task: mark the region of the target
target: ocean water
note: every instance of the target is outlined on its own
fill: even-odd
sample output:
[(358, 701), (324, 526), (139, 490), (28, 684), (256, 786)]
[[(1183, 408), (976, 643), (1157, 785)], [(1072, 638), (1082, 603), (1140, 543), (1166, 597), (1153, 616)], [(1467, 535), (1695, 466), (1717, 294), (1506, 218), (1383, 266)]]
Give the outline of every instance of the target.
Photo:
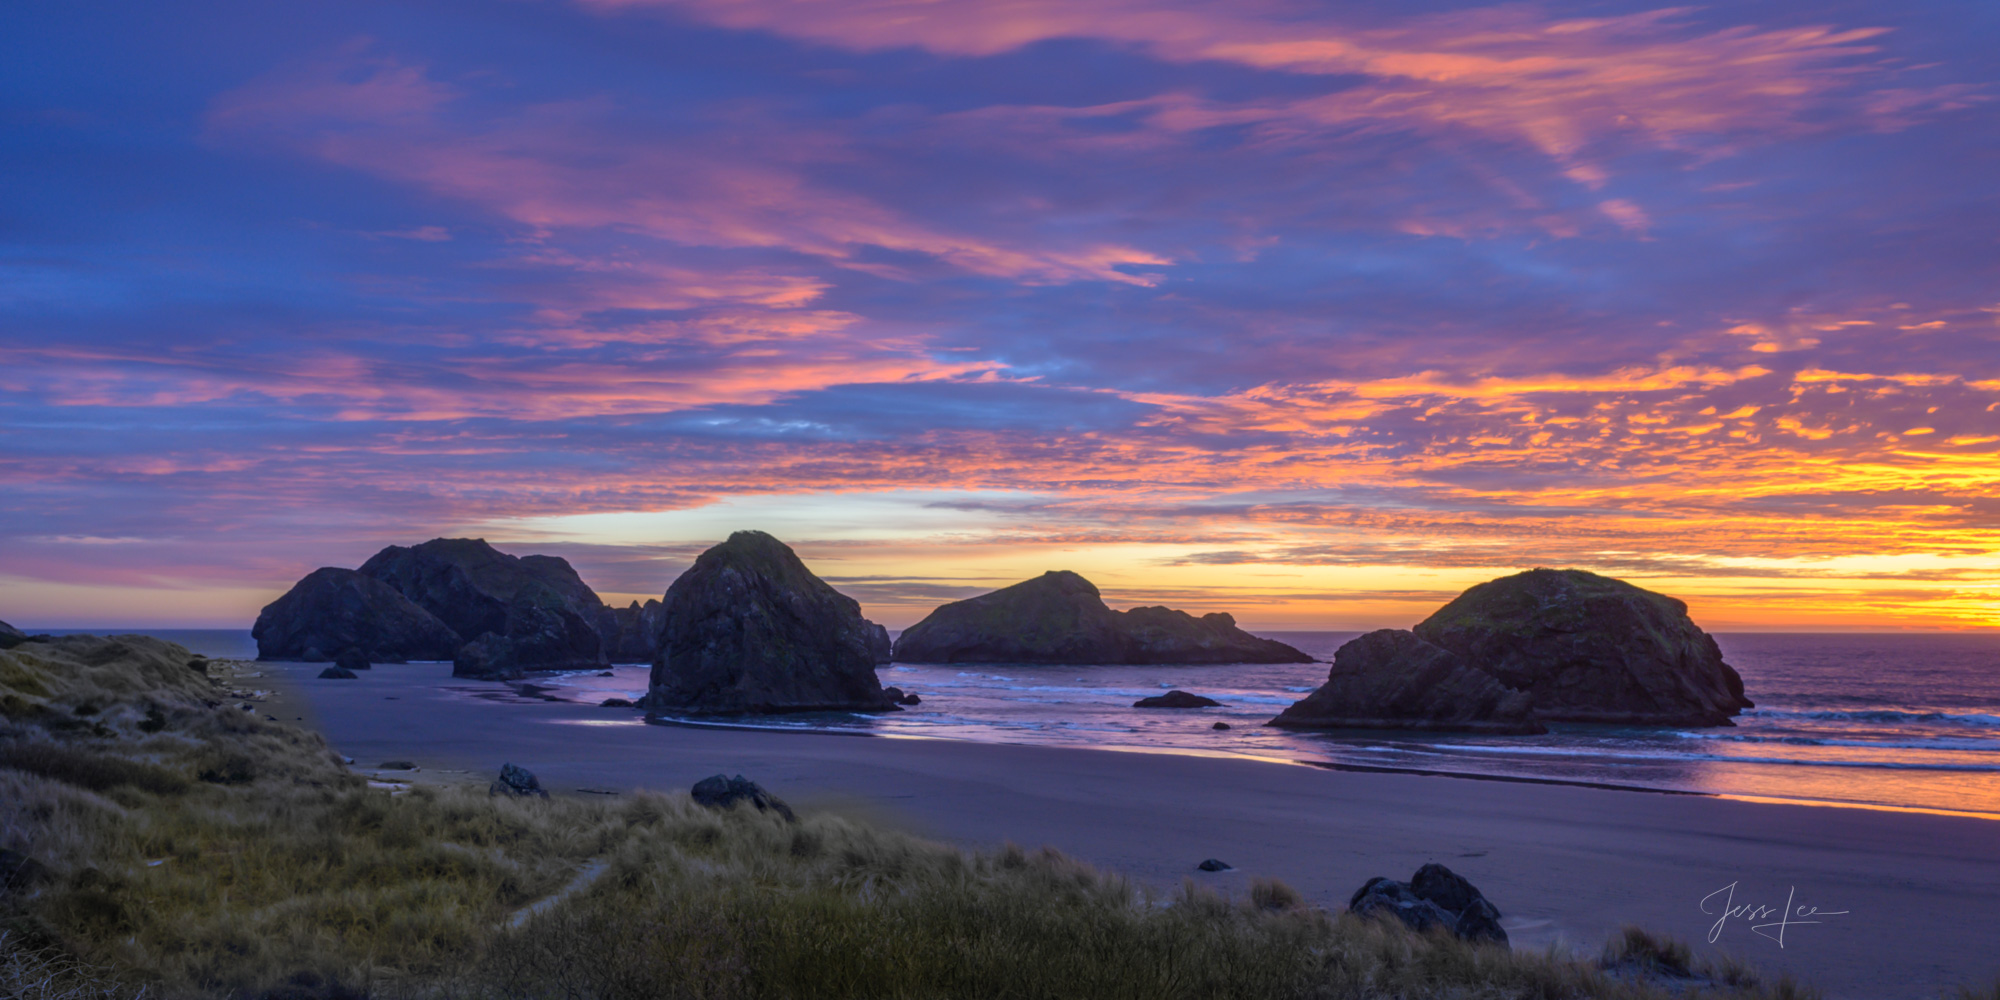
[[(881, 681), (921, 695), (923, 704), (895, 714), (780, 717), (751, 724), (780, 729), (822, 729), (980, 741), (1237, 755), (1335, 766), (1427, 771), (1478, 777), (1576, 782), (1861, 806), (1977, 813), (2000, 819), (2000, 633), (1920, 634), (1734, 634), (1716, 635), (1726, 659), (1744, 676), (1748, 696), (1757, 703), (1730, 727), (1674, 729), (1559, 724), (1540, 737), (1381, 732), (1299, 733), (1261, 725), (1324, 680), (1326, 664), (1123, 667), (1077, 667), (897, 664), (880, 669)], [(583, 672), (535, 679), (559, 696), (585, 702), (644, 693), (647, 668), (621, 665), (608, 677)], [(254, 657), (255, 647), (245, 630), (146, 630), (213, 657)], [(1222, 700), (1224, 707), (1186, 711), (1134, 709), (1131, 702), (1174, 687)], [(1356, 633), (1347, 632), (1263, 632), (1324, 660)]]
[[(1756, 706), (1737, 718), (1734, 727), (1668, 729), (1591, 725), (1555, 725), (1549, 734), (1528, 737), (1394, 732), (1294, 732), (1262, 725), (1325, 679), (1326, 664), (1147, 667), (945, 666), (898, 664), (880, 669), (882, 682), (916, 692), (925, 703), (895, 715), (780, 719), (764, 724), (1014, 743), (1103, 746), (1170, 752), (1222, 753), (1337, 766), (1440, 772), (1476, 777), (1548, 780), (1859, 806), (1977, 813), (2000, 819), (2000, 634), (1755, 634), (1718, 634), (1726, 660), (1738, 669)], [(1183, 711), (1134, 709), (1131, 702), (1172, 688), (1208, 695), (1224, 707)], [(1356, 633), (1326, 632), (1263, 632), (1324, 660)], [(620, 669), (618, 678), (589, 678), (589, 686), (620, 683), (631, 696), (643, 691), (644, 671)]]

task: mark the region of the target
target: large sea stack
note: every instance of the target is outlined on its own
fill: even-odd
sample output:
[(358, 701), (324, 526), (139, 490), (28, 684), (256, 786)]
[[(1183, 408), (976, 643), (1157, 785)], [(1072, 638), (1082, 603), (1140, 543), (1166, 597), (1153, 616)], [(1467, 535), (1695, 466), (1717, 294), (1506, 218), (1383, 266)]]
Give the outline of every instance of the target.
[(261, 659), (327, 661), (356, 650), (370, 662), (450, 659), (462, 643), (456, 631), (385, 583), (353, 570), (328, 567), (316, 570), (299, 581), (287, 593), (263, 609), (252, 630)]
[(1403, 728), (1501, 732), (1540, 732), (1545, 722), (1581, 722), (1635, 725), (1728, 726), (1736, 712), (1749, 707), (1740, 676), (1723, 661), (1715, 641), (1688, 618), (1684, 602), (1586, 571), (1538, 569), (1474, 586), (1410, 631), (1382, 630), (1355, 639), (1338, 649), (1327, 683), (1271, 721), (1272, 725), (1299, 728)]
[(1468, 665), (1454, 653), (1434, 645), (1405, 630), (1379, 630), (1346, 643), (1336, 653), (1326, 683), (1274, 719), (1272, 726), (1306, 729), (1359, 728), (1530, 734), (1546, 731), (1535, 719), (1530, 695), (1504, 686), (1492, 675)]
[(897, 638), (893, 653), (895, 661), (944, 663), (1105, 664), (1194, 664), (1312, 662), (1309, 656), (1285, 644), (1253, 636), (1237, 627), (1231, 615), (1215, 613), (1200, 617), (1162, 607), (1147, 607), (1119, 613), (1106, 606), (1095, 586), (1075, 572), (1053, 570), (1045, 575), (977, 597), (941, 606)]
[(1537, 569), (1474, 586), (1415, 627), (1416, 636), (1451, 651), (1511, 688), (1529, 693), (1540, 720), (1678, 726), (1731, 725), (1731, 717), (1753, 704), (1745, 697), (1741, 676), (1724, 662), (1715, 640), (1690, 621), (1683, 601), (1581, 570)]
[(861, 617), (859, 604), (815, 576), (788, 546), (762, 531), (740, 531), (703, 553), (664, 596), (664, 627), (645, 705), (651, 711), (676, 714), (739, 714), (835, 710), (896, 711), (875, 675), (879, 627)]
[(536, 555), (517, 557), (500, 552), (481, 539), (436, 539), (413, 547), (389, 546), (355, 570), (320, 569), (299, 582), (289, 593), (264, 609), (254, 630), (261, 659), (331, 658), (354, 647), (378, 663), (412, 659), (453, 659), (457, 676), (510, 679), (530, 670), (586, 669), (607, 664), (602, 627), (619, 634), (620, 621), (562, 558)]
[(563, 558), (537, 555), (517, 557), (500, 552), (481, 539), (436, 539), (413, 547), (389, 546), (366, 561), (359, 572), (387, 583), (450, 626), (476, 655), (454, 655), (455, 676), (510, 677), (528, 670), (585, 669), (606, 664), (595, 623), (604, 605)]

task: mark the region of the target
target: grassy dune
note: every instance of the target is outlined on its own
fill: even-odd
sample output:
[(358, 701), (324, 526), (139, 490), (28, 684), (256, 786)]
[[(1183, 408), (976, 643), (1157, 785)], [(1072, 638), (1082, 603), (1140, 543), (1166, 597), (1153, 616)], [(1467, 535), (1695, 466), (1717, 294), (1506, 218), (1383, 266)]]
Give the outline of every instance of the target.
[[(1261, 882), (1247, 899), (1227, 899), (1190, 884), (1173, 893), (1148, 892), (1051, 851), (970, 853), (831, 815), (806, 815), (795, 823), (746, 809), (717, 814), (678, 794), (638, 794), (610, 800), (492, 798), (481, 788), (415, 788), (394, 795), (349, 772), (318, 736), (229, 706), (179, 646), (128, 636), (25, 645), (0, 654), (0, 838), (15, 880), (0, 905), (0, 997), (633, 997), (1353, 998), (1788, 997), (1806, 995), (1788, 983), (1760, 984), (1746, 969), (1690, 969), (1685, 950), (1631, 931), (1594, 961), (1476, 946), (1308, 908), (1283, 884)], [(577, 888), (578, 872), (602, 874)]]

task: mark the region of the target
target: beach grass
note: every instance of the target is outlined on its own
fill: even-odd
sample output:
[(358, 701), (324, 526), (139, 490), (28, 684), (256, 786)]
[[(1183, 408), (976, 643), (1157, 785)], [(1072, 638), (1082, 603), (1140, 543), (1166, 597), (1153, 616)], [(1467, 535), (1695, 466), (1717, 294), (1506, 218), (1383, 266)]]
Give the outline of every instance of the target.
[(1261, 881), (1234, 900), (1188, 882), (1172, 892), (1145, 888), (1050, 850), (964, 851), (828, 812), (790, 820), (742, 806), (722, 813), (695, 805), (685, 793), (638, 792), (612, 799), (494, 797), (483, 787), (381, 787), (350, 771), (316, 734), (227, 705), (177, 648), (133, 643), (124, 651), (78, 641), (1, 652), (0, 847), (12, 852), (0, 928), (12, 950), (0, 973), (7, 997), (335, 997), (1265, 998), (1770, 998), (1806, 996), (1788, 981), (1764, 986), (1747, 969), (1694, 969), (1684, 947), (1634, 931), (1615, 941), (1600, 961), (1479, 945), (1319, 910), (1283, 882)]

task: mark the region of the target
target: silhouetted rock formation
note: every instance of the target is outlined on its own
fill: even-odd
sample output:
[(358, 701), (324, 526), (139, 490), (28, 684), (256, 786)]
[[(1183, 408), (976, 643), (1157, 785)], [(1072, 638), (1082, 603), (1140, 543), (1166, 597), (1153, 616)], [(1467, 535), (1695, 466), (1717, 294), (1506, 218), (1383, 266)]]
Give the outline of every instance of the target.
[(1415, 931), (1422, 932), (1436, 926), (1444, 926), (1461, 939), (1508, 945), (1508, 937), (1499, 924), (1500, 912), (1471, 883), (1444, 866), (1434, 863), (1423, 865), (1408, 883), (1377, 877), (1369, 879), (1350, 899), (1349, 910), (1361, 916), (1393, 916)]
[(1753, 704), (1744, 696), (1741, 677), (1724, 662), (1714, 639), (1689, 620), (1684, 602), (1617, 580), (1578, 570), (1537, 569), (1475, 586), (1416, 626), (1414, 634), (1532, 697), (1535, 714), (1540, 720), (1683, 726), (1732, 725), (1730, 717)]
[(302, 580), (285, 597), (266, 608), (257, 625), (260, 658), (321, 660), (352, 649), (374, 662), (400, 662), (410, 659), (451, 659), (457, 676), (515, 678), (527, 671), (581, 669), (606, 665), (609, 656), (624, 662), (653, 662), (665, 610), (658, 600), (619, 609), (607, 608), (564, 559), (539, 554), (515, 558), (478, 539), (436, 539), (413, 547), (390, 546), (369, 559), (358, 571), (322, 569)]
[(1688, 618), (1685, 603), (1617, 580), (1577, 570), (1538, 569), (1474, 586), (1410, 631), (1382, 630), (1355, 639), (1338, 650), (1327, 683), (1272, 721), (1273, 725), (1306, 728), (1402, 728), (1533, 733), (1550, 721), (1687, 726), (1732, 725), (1729, 717), (1750, 706), (1739, 675), (1723, 661), (1715, 641)]
[(636, 601), (623, 608), (605, 608), (598, 617), (598, 627), (607, 659), (614, 663), (651, 663), (658, 654), (660, 635), (664, 625), (664, 606), (659, 600), (647, 600), (643, 606)]
[(252, 630), (260, 659), (324, 661), (349, 649), (359, 650), (371, 662), (449, 659), (463, 640), (443, 622), (387, 584), (352, 570), (322, 567), (299, 581), (290, 591), (263, 609)]
[[(392, 586), (452, 628), (465, 642), (482, 644), (484, 656), (455, 658), (454, 673), (463, 676), (509, 676), (524, 670), (582, 669), (606, 663), (596, 625), (604, 605), (563, 558), (536, 555), (516, 557), (500, 552), (481, 539), (436, 539), (413, 547), (389, 546), (364, 563), (359, 572)], [(459, 673), (460, 661), (481, 672)]]
[(1142, 698), (1135, 702), (1133, 707), (1138, 708), (1167, 709), (1185, 709), (1209, 707), (1220, 707), (1221, 703), (1207, 697), (1176, 689), (1161, 695)]
[(861, 617), (859, 604), (814, 576), (788, 547), (764, 532), (741, 531), (703, 553), (665, 594), (665, 625), (645, 704), (649, 710), (689, 714), (727, 714), (838, 710), (896, 710), (875, 676), (874, 624)]
[(317, 675), (317, 679), (358, 679), (358, 675), (350, 669), (344, 667), (332, 666), (324, 669)]
[(516, 654), (512, 641), (504, 636), (487, 633), (476, 640), (460, 646), (452, 658), (454, 676), (492, 680), (511, 680), (523, 676), (525, 672)]
[(1129, 643), (1114, 614), (1102, 601), (1095, 586), (1079, 575), (1068, 571), (1051, 571), (1043, 575), (987, 594), (941, 606), (899, 636), (894, 645), (894, 660), (905, 662), (1117, 663), (1125, 663)]
[(367, 653), (356, 647), (349, 647), (336, 657), (335, 666), (351, 671), (372, 669), (372, 664)]
[(1072, 571), (1051, 571), (1042, 576), (977, 597), (941, 606), (916, 625), (903, 632), (894, 644), (894, 660), (905, 662), (966, 663), (1149, 664), (1311, 662), (1310, 656), (1284, 644), (1252, 636), (1236, 627), (1231, 615), (1216, 613), (1201, 618), (1160, 607), (1140, 608), (1121, 613), (1106, 607), (1095, 585)]
[(1283, 711), (1270, 725), (1289, 728), (1347, 728), (1404, 729), (1528, 734), (1546, 731), (1534, 718), (1532, 700), (1526, 693), (1509, 689), (1491, 675), (1470, 666), (1454, 654), (1403, 630), (1379, 630), (1352, 640), (1337, 650), (1325, 684)]
[(0, 649), (8, 649), (25, 642), (29, 641), (28, 635), (3, 621), (0, 621)]
[(1187, 612), (1156, 606), (1134, 608), (1120, 614), (1123, 628), (1132, 645), (1127, 655), (1127, 663), (1146, 664), (1312, 663), (1312, 657), (1284, 643), (1251, 635), (1237, 627), (1232, 615), (1218, 611), (1197, 618)]

